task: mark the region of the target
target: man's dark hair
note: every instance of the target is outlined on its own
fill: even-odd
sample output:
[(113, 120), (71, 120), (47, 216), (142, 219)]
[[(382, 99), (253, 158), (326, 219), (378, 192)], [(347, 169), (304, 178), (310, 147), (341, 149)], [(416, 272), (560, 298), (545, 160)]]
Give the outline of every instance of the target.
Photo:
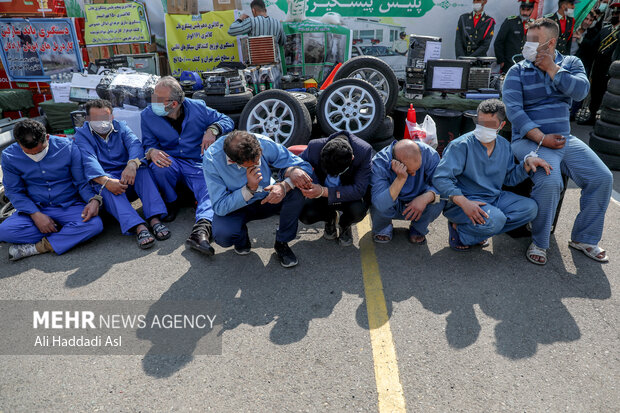
[(16, 141), (22, 146), (28, 149), (32, 149), (40, 144), (45, 142), (46, 138), (46, 130), (44, 125), (37, 121), (30, 119), (26, 119), (17, 123), (13, 130), (13, 135)]
[(250, 5), (252, 10), (254, 8), (255, 8), (261, 11), (266, 11), (266, 6), (263, 0), (253, 0)]
[(93, 108), (99, 109), (108, 108), (111, 114), (113, 112), (113, 108), (111, 103), (107, 100), (101, 99), (95, 99), (97, 100), (92, 100), (88, 101), (85, 105), (86, 114), (89, 116), (90, 114), (90, 110)]
[(328, 175), (334, 176), (342, 173), (345, 169), (351, 165), (353, 157), (353, 150), (346, 136), (347, 135), (338, 135), (325, 144), (320, 153), (320, 162), (322, 167)]
[(529, 30), (533, 29), (542, 28), (548, 30), (551, 35), (551, 38), (557, 38), (559, 35), (559, 28), (558, 24), (554, 21), (548, 18), (539, 18), (529, 25)]
[(478, 113), (482, 113), (496, 115), (500, 122), (504, 121), (506, 119), (506, 115), (505, 106), (503, 102), (498, 99), (489, 99), (482, 101), (479, 105), (477, 109)]
[(226, 155), (235, 163), (240, 164), (251, 161), (255, 161), (261, 154), (262, 150), (258, 140), (254, 134), (246, 131), (234, 130), (226, 136), (223, 147)]

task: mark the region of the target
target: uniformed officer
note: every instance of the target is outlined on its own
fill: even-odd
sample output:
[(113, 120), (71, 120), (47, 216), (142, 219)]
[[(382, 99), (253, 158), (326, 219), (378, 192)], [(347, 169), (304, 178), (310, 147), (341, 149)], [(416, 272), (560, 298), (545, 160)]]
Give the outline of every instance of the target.
[(532, 21), (530, 18), (534, 8), (535, 0), (518, 0), (520, 3), (520, 14), (516, 16), (510, 16), (502, 23), (494, 44), (494, 48), (497, 61), (500, 66), (502, 73), (506, 73), (513, 64), (513, 56), (520, 54), (525, 43), (528, 25)]
[(495, 20), (484, 12), (484, 6), (488, 0), (473, 0), (473, 12), (462, 14), (459, 19), (456, 32), (455, 47), (455, 53), (457, 58), (461, 56), (486, 56), (488, 50), (494, 33)]
[(558, 8), (557, 12), (544, 16), (556, 22), (560, 28), (557, 46), (556, 45), (556, 50), (563, 55), (570, 55), (570, 48), (571, 50), (573, 32), (575, 24), (574, 14), (575, 4), (579, 2), (575, 0), (558, 0)]
[(614, 57), (614, 55), (620, 41), (620, 2), (616, 2), (610, 5), (611, 13), (611, 18), (608, 24), (604, 25), (600, 32), (597, 53), (592, 67), (590, 80), (591, 84), (590, 93), (591, 97), (589, 109), (590, 109), (590, 118), (580, 123), (583, 124), (594, 124), (597, 111), (598, 111), (609, 80), (608, 72)]

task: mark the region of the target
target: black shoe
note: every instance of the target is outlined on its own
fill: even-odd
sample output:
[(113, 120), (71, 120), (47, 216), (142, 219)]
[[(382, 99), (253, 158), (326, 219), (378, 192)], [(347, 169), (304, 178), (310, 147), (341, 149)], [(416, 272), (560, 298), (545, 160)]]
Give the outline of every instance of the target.
[(198, 251), (208, 256), (212, 256), (215, 252), (213, 247), (210, 244), (212, 232), (211, 229), (211, 222), (205, 219), (200, 219), (194, 226), (192, 232), (187, 240), (185, 244), (189, 247)]
[(340, 246), (351, 246), (353, 242), (351, 226), (350, 226), (345, 229), (344, 230), (341, 226), (340, 230), (340, 234), (338, 238), (338, 242)]
[(179, 211), (179, 207), (178, 200), (170, 203), (166, 203), (167, 215), (166, 215), (162, 218), (161, 219), (162, 222), (171, 222), (175, 220), (177, 216)]
[(338, 210), (334, 210), (334, 215), (330, 220), (325, 223), (324, 238), (328, 240), (332, 240), (337, 238), (337, 228), (339, 216)]
[(239, 255), (248, 255), (251, 251), (251, 243), (248, 237), (247, 239), (247, 243), (244, 245), (239, 247), (235, 245), (234, 248), (235, 253), (237, 253)]
[(284, 242), (280, 242), (276, 241), (274, 246), (277, 256), (280, 261), (281, 265), (286, 268), (292, 267), (297, 265), (298, 263), (297, 257), (295, 255), (288, 245), (288, 244)]

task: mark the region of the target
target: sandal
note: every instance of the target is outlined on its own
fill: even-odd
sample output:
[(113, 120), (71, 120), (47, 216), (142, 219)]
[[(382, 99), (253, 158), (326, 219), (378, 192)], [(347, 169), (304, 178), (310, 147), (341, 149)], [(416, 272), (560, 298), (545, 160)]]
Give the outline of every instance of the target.
[(375, 243), (384, 243), (382, 244), (388, 243), (391, 241), (392, 237), (391, 235), (383, 234), (375, 234), (373, 238)]
[[(138, 233), (137, 233), (136, 237), (138, 245), (141, 249), (146, 249), (150, 248), (154, 245), (155, 241), (155, 239), (151, 233), (147, 230), (143, 230)], [(147, 239), (151, 239), (151, 241), (147, 242), (142, 242)]]
[[(171, 234), (171, 233), (167, 227), (162, 223), (161, 222), (154, 224), (152, 227), (153, 233), (155, 237), (158, 241), (162, 241), (170, 238)], [(163, 234), (164, 235), (159, 235), (159, 234)]]
[(456, 251), (461, 252), (470, 250), (472, 246), (464, 245), (461, 241), (457, 231), (453, 226), (453, 222), (448, 222), (449, 232), (449, 244), (450, 248)]
[[(608, 262), (609, 258), (605, 250), (601, 248), (597, 245), (582, 243), (571, 241), (569, 241), (569, 246), (577, 250), (582, 251), (585, 255), (594, 260), (600, 262)], [(600, 258), (597, 256), (604, 252), (604, 257)]]
[[(409, 235), (408, 239), (410, 243), (418, 245), (422, 245), (426, 244), (426, 238), (424, 234), (422, 234), (418, 231), (412, 226), (410, 225), (409, 231)], [(414, 242), (413, 237), (422, 237), (422, 241), (415, 241)]]
[[(547, 258), (546, 249), (542, 249), (537, 246), (532, 242), (528, 248), (526, 254), (527, 259), (531, 262), (538, 265), (545, 265), (547, 262)], [(533, 258), (535, 256), (543, 258), (543, 262), (537, 260)]]
[(490, 244), (489, 239), (485, 239), (485, 240), (479, 243), (478, 245), (483, 248), (485, 248), (489, 246)]

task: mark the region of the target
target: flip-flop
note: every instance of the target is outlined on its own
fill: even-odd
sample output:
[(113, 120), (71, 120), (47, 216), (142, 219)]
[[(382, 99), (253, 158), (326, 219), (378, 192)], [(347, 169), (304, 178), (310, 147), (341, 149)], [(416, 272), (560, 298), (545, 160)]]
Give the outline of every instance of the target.
[[(588, 244), (584, 243), (580, 243), (572, 241), (569, 241), (569, 246), (577, 250), (582, 251), (585, 255), (594, 260), (600, 262), (608, 262), (609, 258), (606, 251), (597, 245)], [(604, 258), (599, 258), (598, 255), (601, 253), (605, 253)], [(588, 251), (588, 248), (592, 250)]]
[[(171, 234), (170, 230), (162, 223), (160, 222), (153, 225), (152, 228), (154, 236), (158, 241), (162, 241), (170, 238)], [(160, 233), (164, 233), (164, 235), (160, 236), (158, 234)]]
[[(422, 245), (426, 244), (427, 241), (425, 235), (416, 230), (414, 227), (410, 225), (409, 230), (409, 235), (408, 239), (410, 243), (418, 245)], [(412, 240), (413, 235), (414, 236), (422, 237), (422, 240), (417, 242)]]
[[(138, 245), (141, 249), (146, 249), (150, 248), (154, 245), (155, 241), (155, 240), (154, 236), (146, 229), (141, 231), (136, 234), (136, 238)], [(153, 239), (151, 241), (146, 243), (142, 243), (143, 239), (144, 240), (149, 238)]]
[[(375, 234), (373, 237), (374, 242), (379, 243), (385, 244), (390, 242), (392, 238), (392, 236), (391, 235), (383, 234)], [(387, 237), (387, 239), (381, 239), (377, 237)]]
[(449, 232), (449, 244), (450, 248), (456, 251), (460, 252), (469, 251), (471, 248), (471, 246), (465, 245), (461, 242), (460, 238), (456, 229), (451, 225), (454, 223), (448, 222)]
[[(526, 254), (527, 259), (531, 262), (538, 265), (544, 265), (547, 263), (547, 259), (546, 250), (541, 248), (537, 246), (532, 242), (528, 248)], [(536, 260), (531, 256), (538, 256), (544, 258), (544, 261), (542, 262)]]

